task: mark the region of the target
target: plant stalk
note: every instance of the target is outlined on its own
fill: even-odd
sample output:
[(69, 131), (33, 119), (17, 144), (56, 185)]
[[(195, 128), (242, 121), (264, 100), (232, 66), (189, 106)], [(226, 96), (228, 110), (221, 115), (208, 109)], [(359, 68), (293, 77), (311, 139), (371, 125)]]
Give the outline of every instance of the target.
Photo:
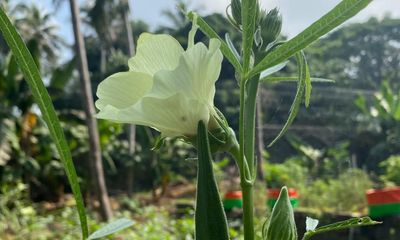
[(254, 162), (248, 160), (245, 156), (245, 138), (246, 126), (245, 121), (247, 118), (247, 112), (245, 108), (246, 104), (246, 83), (245, 78), (242, 77), (240, 83), (240, 99), (239, 134), (239, 157), (238, 162), (241, 163), (239, 167), (240, 171), (241, 186), (242, 190), (243, 210), (244, 240), (254, 240), (254, 222), (253, 218), (254, 212), (253, 207), (254, 203), (253, 198), (253, 183), (252, 178), (254, 170)]
[(253, 205), (254, 207), (253, 192), (253, 186), (252, 184), (242, 183), (241, 185), (242, 189), (243, 203), (243, 216), (244, 236), (244, 240), (254, 240), (254, 220), (253, 222), (254, 216), (254, 212)]

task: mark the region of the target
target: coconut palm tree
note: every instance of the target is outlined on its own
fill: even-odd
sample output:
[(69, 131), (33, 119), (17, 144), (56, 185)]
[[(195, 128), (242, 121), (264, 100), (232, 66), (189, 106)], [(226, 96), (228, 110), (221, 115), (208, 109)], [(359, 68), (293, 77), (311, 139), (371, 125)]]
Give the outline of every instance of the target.
[(75, 43), (78, 67), (80, 75), (85, 106), (85, 110), (89, 136), (89, 144), (90, 148), (89, 153), (89, 159), (95, 190), (96, 188), (97, 197), (100, 203), (100, 211), (103, 219), (107, 220), (112, 217), (112, 212), (106, 186), (102, 161), (97, 122), (94, 116), (96, 112), (94, 107), (91, 83), (88, 68), (85, 46), (80, 27), (80, 22), (79, 9), (76, 0), (69, 0), (71, 11), (72, 20), (74, 32)]
[(24, 3), (20, 3), (11, 10), (12, 14), (15, 18), (15, 24), (22, 36), (25, 40), (32, 54), (35, 58), (36, 62), (39, 67), (39, 59), (43, 60), (47, 66), (53, 65), (57, 58), (57, 54), (62, 46), (65, 46), (65, 42), (62, 37), (59, 36), (58, 31), (58, 27), (53, 19), (51, 14), (40, 8), (35, 4), (27, 5)]

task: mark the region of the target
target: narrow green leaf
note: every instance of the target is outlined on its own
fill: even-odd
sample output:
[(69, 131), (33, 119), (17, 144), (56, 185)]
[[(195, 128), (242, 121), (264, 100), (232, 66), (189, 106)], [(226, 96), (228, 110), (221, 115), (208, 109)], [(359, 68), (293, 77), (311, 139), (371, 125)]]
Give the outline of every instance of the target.
[(241, 8), (242, 26), (242, 36), (243, 58), (243, 70), (246, 75), (250, 67), (250, 65), (254, 40), (254, 36), (256, 29), (256, 19), (259, 14), (258, 11), (259, 11), (258, 0), (242, 0)]
[(240, 57), (241, 59), (240, 55), (236, 49), (228, 33), (226, 33), (225, 36), (225, 40), (228, 46), (234, 55), (236, 59), (240, 62)]
[(132, 220), (128, 219), (119, 219), (110, 223), (98, 230), (94, 232), (89, 236), (88, 240), (98, 239), (104, 237), (108, 236), (122, 230), (127, 228), (133, 225), (134, 223)]
[(70, 151), (58, 118), (50, 97), (43, 83), (38, 69), (32, 57), (22, 39), (6, 14), (0, 6), (0, 29), (5, 40), (13, 53), (20, 68), (23, 73), (28, 84), (32, 92), (33, 96), (41, 111), (43, 117), (49, 129), (51, 135), (54, 140), (73, 192), (77, 206), (80, 220), (83, 239), (87, 239), (88, 233), (87, 222), (85, 210), (76, 172), (73, 163)]
[(298, 112), (301, 104), (303, 94), (305, 86), (305, 80), (307, 77), (307, 68), (305, 62), (305, 57), (299, 51), (296, 55), (296, 59), (298, 63), (299, 73), (299, 79), (297, 85), (297, 89), (295, 97), (290, 109), (289, 117), (288, 118), (282, 129), (275, 139), (267, 146), (270, 147), (285, 134), (297, 115)]
[(262, 240), (297, 240), (297, 233), (293, 209), (289, 197), (287, 187), (282, 187), (281, 191), (277, 201), (272, 211), (270, 218), (264, 223), (262, 231)]
[(196, 240), (225, 240), (229, 239), (227, 220), (224, 212), (217, 185), (213, 172), (212, 159), (208, 137), (208, 133), (204, 124), (201, 120), (198, 125), (198, 134), (197, 139), (198, 149), (198, 166), (197, 191), (195, 217), (195, 230)]
[(312, 87), (310, 73), (309, 68), (304, 51), (301, 51), (301, 53), (304, 59), (305, 69), (306, 72), (305, 77), (305, 106), (308, 107), (310, 103), (311, 93)]
[[(233, 65), (237, 72), (241, 72), (242, 71), (242, 67), (239, 61), (235, 56), (235, 54), (231, 51), (229, 47), (226, 43), (207, 23), (203, 18), (197, 15), (197, 24), (199, 25), (200, 29), (204, 34), (210, 38), (217, 38), (221, 43), (221, 48), (220, 46), (221, 51), (228, 61)], [(190, 13), (187, 13), (187, 17), (188, 17), (192, 22), (196, 13), (192, 12), (188, 12)]]
[(283, 69), (289, 62), (290, 61), (285, 61), (283, 62), (265, 70), (260, 74), (260, 79), (262, 79), (266, 78), (271, 75)]
[[(296, 82), (300, 79), (297, 77), (292, 76), (290, 77), (267, 77), (260, 79), (260, 82), (268, 83), (281, 82)], [(311, 82), (331, 83), (333, 83), (335, 82), (336, 81), (331, 79), (319, 78), (311, 77)]]
[(252, 70), (249, 75), (250, 77), (287, 59), (299, 51), (305, 48), (310, 44), (335, 28), (347, 20), (355, 15), (367, 6), (373, 0), (343, 0), (333, 9), (299, 34), (269, 54), (256, 66)]
[(311, 230), (306, 232), (303, 238), (303, 240), (307, 240), (311, 239), (312, 236), (322, 233), (326, 232), (335, 231), (351, 228), (355, 227), (359, 227), (373, 225), (380, 224), (381, 222), (374, 221), (369, 217), (362, 217), (360, 218), (354, 218), (347, 220), (323, 226), (315, 229), (316, 230), (311, 231)]

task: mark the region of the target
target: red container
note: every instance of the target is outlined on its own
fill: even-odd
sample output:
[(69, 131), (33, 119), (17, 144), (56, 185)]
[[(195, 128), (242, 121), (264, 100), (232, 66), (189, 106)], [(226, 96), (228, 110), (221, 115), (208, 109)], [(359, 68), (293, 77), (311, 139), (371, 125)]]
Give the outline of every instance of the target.
[(226, 199), (242, 199), (242, 191), (229, 191), (231, 192), (227, 192), (224, 197)]
[(400, 187), (396, 187), (392, 188), (388, 188), (376, 190), (374, 189), (368, 190), (366, 193), (367, 200), (369, 205), (376, 205), (392, 203), (400, 203)]
[[(268, 198), (273, 199), (278, 199), (281, 189), (277, 188), (272, 188), (267, 190), (267, 194)], [(296, 189), (292, 188), (289, 188), (288, 190), (289, 198), (299, 198), (299, 194)]]

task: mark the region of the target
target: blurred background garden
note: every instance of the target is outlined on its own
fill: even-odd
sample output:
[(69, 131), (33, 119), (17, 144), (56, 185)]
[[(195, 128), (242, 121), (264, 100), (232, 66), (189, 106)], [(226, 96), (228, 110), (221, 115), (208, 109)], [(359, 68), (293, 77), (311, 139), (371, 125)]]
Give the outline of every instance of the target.
[[(224, 11), (228, 1), (105, 0), (69, 1), (55, 0), (37, 1), (1, 0), (0, 4), (11, 17), (39, 67), (60, 119), (71, 150), (88, 211), (90, 229), (97, 229), (111, 219), (121, 217), (132, 219), (135, 225), (109, 239), (194, 239), (194, 197), (196, 193), (196, 153), (191, 146), (176, 140), (167, 140), (158, 150), (153, 150), (159, 139), (158, 133), (148, 127), (123, 125), (102, 120), (88, 121), (88, 102), (94, 102), (97, 85), (106, 77), (116, 72), (128, 70), (127, 61), (134, 53), (134, 45), (142, 32), (166, 33), (172, 35), (185, 47), (191, 25), (181, 10), (195, 10), (223, 37), (228, 32), (234, 45), (239, 46), (240, 37), (226, 18)], [(296, 83), (292, 81), (279, 82), (269, 81), (261, 84), (257, 110), (257, 140), (258, 180), (256, 184), (256, 215), (258, 219), (266, 218), (274, 201), (276, 187), (289, 186), (300, 234), (305, 231), (305, 217), (310, 216), (326, 223), (351, 217), (369, 215), (375, 219), (383, 221), (382, 225), (338, 232), (334, 235), (323, 235), (318, 239), (387, 240), (400, 239), (400, 188), (400, 150), (400, 3), (396, 0), (376, 0), (354, 19), (305, 49), (312, 76), (335, 81), (314, 83), (310, 107), (300, 109), (298, 116), (286, 135), (271, 147), (267, 146), (280, 131), (287, 118), (296, 90)], [(74, 201), (64, 170), (53, 141), (12, 54), (0, 34), (0, 239), (80, 239), (80, 229)], [(217, 154), (214, 166), (230, 224), (232, 239), (241, 239), (241, 199), (238, 174), (234, 161), (227, 154)], [(279, 7), (283, 17), (283, 40), (291, 38), (340, 1), (301, 1), (305, 3), (261, 0), (261, 4), (268, 9)], [(226, 117), (234, 130), (238, 130), (239, 91), (233, 68), (225, 59), (217, 86), (215, 104)], [(295, 64), (291, 62), (274, 77), (294, 76), (296, 72)], [(74, 40), (80, 33), (84, 40), (85, 51), (74, 49)], [(79, 5), (80, 13), (78, 17), (71, 17), (70, 2)], [(196, 41), (209, 41), (200, 31), (196, 36)], [(89, 94), (83, 86), (85, 80), (90, 82)], [(74, 30), (78, 20), (81, 26), (81, 32)], [(260, 237), (262, 220), (256, 225)], [(82, 57), (87, 60), (87, 74), (84, 63)]]

